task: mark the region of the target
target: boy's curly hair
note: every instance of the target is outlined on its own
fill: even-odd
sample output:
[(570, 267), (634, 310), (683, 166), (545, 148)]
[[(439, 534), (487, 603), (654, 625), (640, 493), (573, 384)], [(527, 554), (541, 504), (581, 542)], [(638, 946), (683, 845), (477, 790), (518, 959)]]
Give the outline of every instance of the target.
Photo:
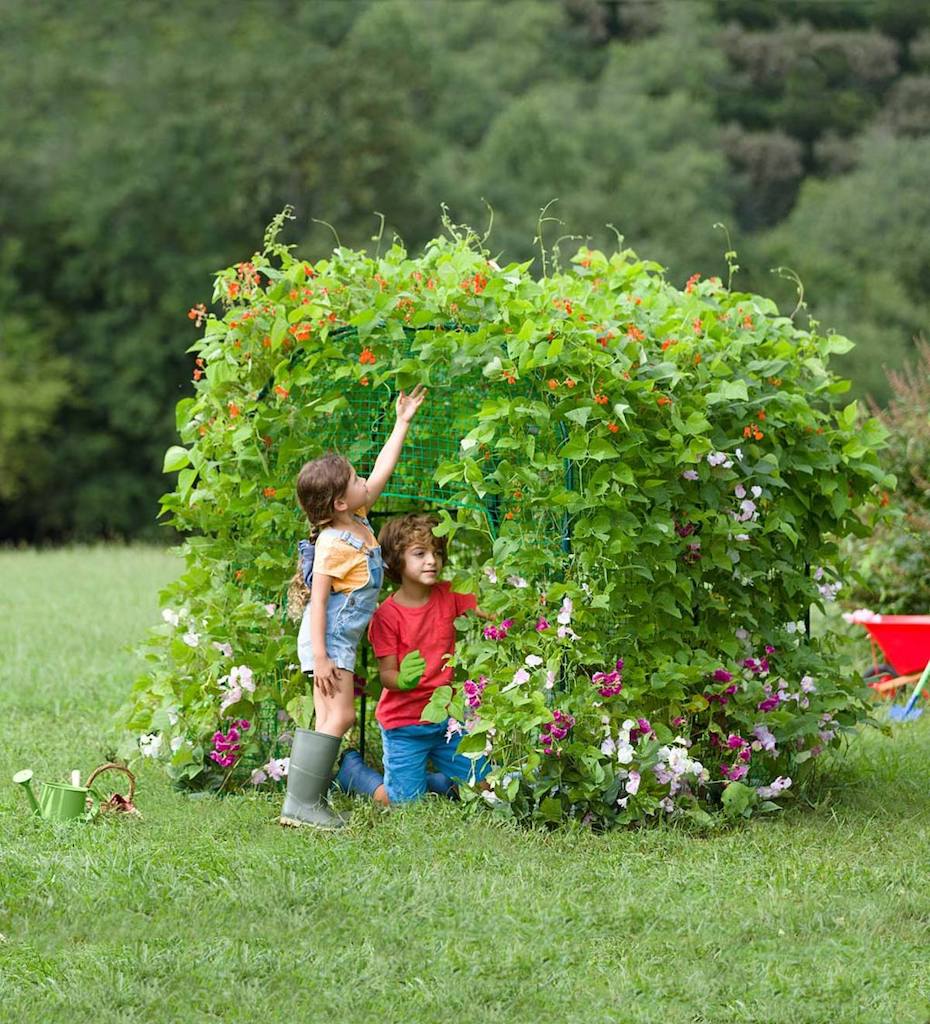
[(434, 527), (439, 525), (439, 517), (428, 513), (410, 513), (391, 518), (382, 527), (378, 536), (386, 575), (394, 582), (400, 582), (404, 561), (404, 553), (407, 548), (418, 543), (431, 548), (445, 564), (447, 551), (447, 541), (445, 536), (436, 536), (433, 532)]
[[(298, 500), (310, 524), (310, 540), (314, 543), (322, 528), (331, 520), (334, 502), (345, 493), (353, 470), (351, 463), (343, 456), (335, 452), (329, 452), (320, 457), (305, 463), (298, 474), (296, 486)], [(299, 622), (310, 597), (310, 591), (303, 577), (300, 557), (298, 556), (297, 568), (289, 584), (287, 595), (287, 616), (292, 621)]]

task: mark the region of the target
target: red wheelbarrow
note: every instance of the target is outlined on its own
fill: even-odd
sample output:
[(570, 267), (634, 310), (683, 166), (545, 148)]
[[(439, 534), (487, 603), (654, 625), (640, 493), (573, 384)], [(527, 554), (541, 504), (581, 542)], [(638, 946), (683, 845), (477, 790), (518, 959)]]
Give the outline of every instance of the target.
[(893, 672), (886, 671), (884, 667), (870, 673), (870, 686), (882, 695), (888, 695), (916, 680), (916, 684), (906, 704), (890, 708), (890, 717), (896, 720), (914, 720), (922, 712), (913, 708), (930, 676), (930, 615), (876, 615), (862, 611), (854, 613), (848, 617), (850, 621), (863, 625), (868, 631), (874, 643), (881, 649)]

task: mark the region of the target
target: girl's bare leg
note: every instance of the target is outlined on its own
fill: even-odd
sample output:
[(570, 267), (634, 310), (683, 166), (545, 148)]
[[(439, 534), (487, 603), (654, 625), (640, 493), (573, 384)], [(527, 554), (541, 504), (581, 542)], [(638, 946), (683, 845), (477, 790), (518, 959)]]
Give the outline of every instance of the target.
[(353, 673), (344, 669), (337, 669), (337, 683), (336, 692), (330, 696), (324, 696), (318, 686), (314, 683), (314, 703), (316, 715), (316, 731), (329, 735), (341, 737), (345, 735), (355, 722), (354, 690)]

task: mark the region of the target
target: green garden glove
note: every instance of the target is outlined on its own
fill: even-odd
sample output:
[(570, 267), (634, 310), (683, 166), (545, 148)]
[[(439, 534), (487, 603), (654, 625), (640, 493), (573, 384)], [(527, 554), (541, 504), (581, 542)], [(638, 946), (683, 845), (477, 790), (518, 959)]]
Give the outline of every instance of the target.
[(401, 663), (396, 683), (397, 688), (402, 691), (408, 691), (414, 689), (420, 682), (426, 663), (419, 651), (412, 651), (405, 656)]

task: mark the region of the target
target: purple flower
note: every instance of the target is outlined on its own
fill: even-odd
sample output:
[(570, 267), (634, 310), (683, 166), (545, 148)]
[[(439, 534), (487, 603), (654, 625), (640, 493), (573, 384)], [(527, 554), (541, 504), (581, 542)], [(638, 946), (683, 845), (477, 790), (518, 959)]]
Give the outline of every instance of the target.
[(537, 632), (541, 632), (549, 628), (550, 628), (550, 624), (545, 617), (540, 617), (537, 621), (535, 628)]
[(717, 682), (728, 683), (732, 680), (733, 676), (730, 672), (723, 668), (717, 668), (712, 674), (712, 679)]
[(745, 746), (747, 741), (737, 734), (732, 734), (727, 737), (726, 745), (731, 749), (739, 749)]
[(697, 528), (695, 524), (691, 522), (683, 523), (676, 523), (675, 529), (678, 536), (683, 538), (691, 535)]
[(699, 479), (699, 474), (694, 470), (684, 470), (681, 475), (683, 479), (691, 481), (695, 481)]
[(778, 707), (781, 701), (780, 694), (776, 692), (762, 701), (757, 705), (757, 709), (762, 712), (768, 712), (773, 710)]

